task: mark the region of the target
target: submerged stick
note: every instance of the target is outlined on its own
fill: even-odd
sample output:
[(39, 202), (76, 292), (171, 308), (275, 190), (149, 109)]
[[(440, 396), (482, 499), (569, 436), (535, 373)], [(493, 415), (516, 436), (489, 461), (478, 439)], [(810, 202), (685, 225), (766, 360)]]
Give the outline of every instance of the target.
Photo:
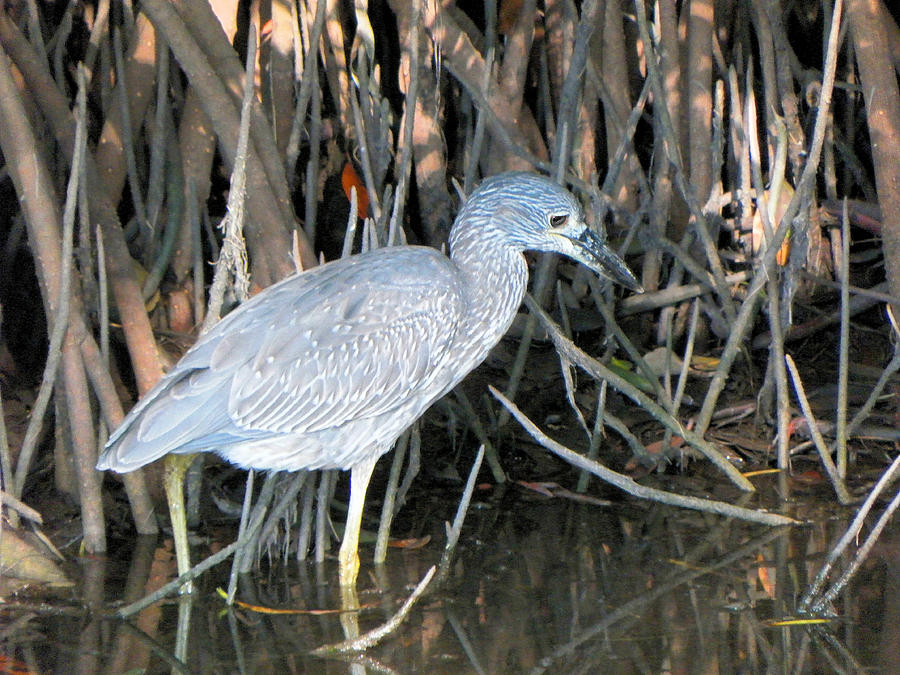
[(120, 608), (113, 614), (117, 618), (123, 619), (134, 615), (165, 597), (175, 592), (184, 585), (197, 578), (207, 570), (228, 558), (243, 542), (235, 541), (216, 553), (211, 555), (185, 573), (164, 585), (154, 592), (135, 602)]
[[(847, 574), (861, 563), (860, 557), (861, 551), (857, 551), (856, 565), (849, 568), (826, 594), (821, 592), (832, 569), (849, 545), (857, 540), (865, 519), (883, 490), (892, 482), (900, 467), (900, 457), (897, 457), (879, 479), (859, 509), (853, 520), (837, 544), (832, 548), (816, 577), (809, 586), (798, 606), (800, 614), (808, 612), (820, 612), (835, 595), (834, 589), (843, 587), (847, 580)], [(884, 526), (883, 519), (892, 513), (896, 506), (893, 502), (878, 521), (879, 527), (874, 528), (866, 542), (868, 546), (872, 536), (876, 536)]]
[(372, 630), (356, 638), (321, 646), (311, 651), (312, 655), (323, 656), (339, 653), (361, 652), (375, 645), (392, 632), (402, 623), (415, 603), (424, 592), (436, 572), (436, 567), (432, 566), (401, 607), (389, 620)]

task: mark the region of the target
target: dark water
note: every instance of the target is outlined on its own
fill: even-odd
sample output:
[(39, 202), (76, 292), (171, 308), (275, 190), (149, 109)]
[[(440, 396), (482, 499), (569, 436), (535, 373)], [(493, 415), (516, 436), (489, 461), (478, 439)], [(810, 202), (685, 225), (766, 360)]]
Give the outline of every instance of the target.
[[(797, 602), (852, 515), (853, 511), (818, 505), (812, 526), (778, 530), (629, 500), (606, 507), (534, 496), (518, 487), (513, 499), (472, 506), (459, 548), (444, 584), (422, 598), (399, 629), (360, 657), (318, 658), (308, 653), (317, 646), (344, 640), (347, 622), (334, 613), (262, 614), (241, 606), (229, 612), (213, 589), (226, 583), (227, 567), (203, 578), (192, 601), (158, 603), (127, 623), (103, 619), (100, 612), (70, 608), (63, 617), (38, 611), (5, 624), (5, 653), (41, 673), (405, 673), (453, 674), (558, 673), (900, 673), (900, 528), (888, 529), (834, 609), (839, 618), (817, 625), (773, 626), (773, 621), (793, 616)], [(443, 543), (439, 520), (435, 519), (432, 543), (417, 551), (390, 550), (387, 565), (377, 571), (371, 564), (371, 546), (362, 551), (358, 624), (363, 633), (391, 616), (438, 557)], [(273, 567), (243, 579), (238, 599), (253, 605), (290, 610), (334, 610), (340, 606), (334, 561), (320, 567), (307, 563)], [(138, 542), (126, 563), (83, 561), (81, 585), (72, 597), (100, 611), (114, 597), (139, 597), (172, 577), (171, 555), (155, 541)]]

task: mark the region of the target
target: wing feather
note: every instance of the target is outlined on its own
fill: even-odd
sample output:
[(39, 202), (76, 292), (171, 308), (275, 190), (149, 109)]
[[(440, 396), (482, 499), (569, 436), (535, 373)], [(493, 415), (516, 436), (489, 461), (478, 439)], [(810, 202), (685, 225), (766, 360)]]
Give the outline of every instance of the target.
[(365, 417), (373, 417), (400, 407), (428, 386), (430, 374), (446, 360), (464, 310), (454, 265), (437, 251), (422, 247), (385, 249), (324, 265), (276, 284), (246, 302), (213, 327), (133, 409), (111, 437), (97, 465), (127, 472), (171, 452), (213, 450), (283, 434), (314, 433)]
[(284, 433), (310, 433), (342, 425), (345, 421), (377, 416), (398, 407), (428, 384), (430, 373), (447, 357), (463, 307), (453, 272), (445, 258), (428, 255), (416, 260), (417, 268), (398, 281), (390, 268), (363, 266), (341, 276), (342, 286), (325, 288), (312, 308), (307, 298), (284, 310), (283, 322), (294, 323), (290, 332), (279, 326), (263, 340), (253, 358), (239, 359), (243, 364), (234, 372), (228, 404), (229, 414), (238, 426), (250, 430)]

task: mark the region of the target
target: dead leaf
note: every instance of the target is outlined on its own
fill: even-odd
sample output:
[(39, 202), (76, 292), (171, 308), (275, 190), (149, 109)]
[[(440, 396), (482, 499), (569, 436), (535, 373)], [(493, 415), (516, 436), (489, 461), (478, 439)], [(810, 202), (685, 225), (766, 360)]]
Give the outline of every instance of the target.
[(74, 585), (51, 559), (41, 549), (24, 537), (17, 531), (9, 529), (4, 529), (0, 542), (0, 575), (17, 579), (30, 583), (43, 584), (60, 587), (66, 587)]

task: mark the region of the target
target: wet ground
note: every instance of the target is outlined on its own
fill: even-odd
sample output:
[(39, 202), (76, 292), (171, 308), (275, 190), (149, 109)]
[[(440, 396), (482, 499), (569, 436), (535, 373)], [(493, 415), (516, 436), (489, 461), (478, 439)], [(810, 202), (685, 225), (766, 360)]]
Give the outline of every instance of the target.
[[(8, 666), (36, 673), (381, 673), (428, 674), (585, 673), (900, 673), (900, 565), (900, 527), (887, 530), (855, 580), (833, 607), (839, 618), (810, 626), (777, 623), (794, 616), (797, 602), (854, 512), (836, 507), (826, 490), (800, 497), (786, 512), (813, 521), (809, 527), (778, 530), (617, 497), (611, 505), (580, 503), (568, 497), (546, 497), (517, 484), (504, 489), (484, 487), (476, 494), (449, 576), (420, 600), (403, 625), (361, 656), (310, 656), (311, 649), (344, 639), (347, 622), (337, 611), (336, 562), (268, 565), (241, 580), (238, 598), (243, 604), (229, 611), (214, 589), (227, 585), (228, 564), (203, 577), (192, 600), (165, 600), (125, 622), (102, 617), (112, 604), (139, 597), (170, 579), (174, 568), (167, 538), (129, 541), (122, 561), (82, 559), (78, 586), (53, 603), (23, 603), (3, 613), (3, 637)], [(401, 527), (432, 535), (430, 543), (417, 550), (390, 549), (387, 565), (377, 570), (371, 563), (371, 546), (363, 547), (359, 591), (359, 631), (366, 632), (391, 616), (440, 555), (444, 539), (442, 519), (451, 517), (458, 488), (446, 488), (447, 514), (434, 513), (434, 493), (421, 505), (408, 505), (415, 517)], [(772, 494), (775, 478), (760, 477), (758, 500)]]

